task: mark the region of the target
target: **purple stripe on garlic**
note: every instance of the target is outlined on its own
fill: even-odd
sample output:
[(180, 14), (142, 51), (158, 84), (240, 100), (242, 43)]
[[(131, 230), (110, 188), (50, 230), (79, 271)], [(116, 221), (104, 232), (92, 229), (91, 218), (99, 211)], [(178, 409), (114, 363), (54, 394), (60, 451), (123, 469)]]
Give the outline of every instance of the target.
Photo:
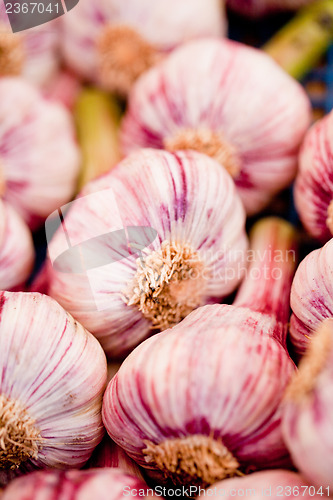
[(79, 4), (63, 18), (63, 52), (68, 65), (84, 77), (123, 95), (127, 94), (136, 78), (158, 60), (166, 52), (183, 42), (200, 36), (222, 36), (226, 30), (223, 1), (219, 0), (177, 0), (139, 0), (128, 0), (124, 3), (117, 0), (80, 0)]
[(32, 270), (35, 257), (35, 253), (31, 234), (27, 226), (21, 218), (10, 205), (0, 200), (0, 289), (5, 290), (9, 290), (13, 289), (17, 290), (24, 285)]
[(333, 122), (333, 111), (322, 119), (316, 122), (309, 131), (306, 136), (301, 150), (299, 162), (299, 169), (294, 189), (295, 203), (302, 222), (307, 231), (314, 237), (323, 242), (328, 241), (333, 235)]
[(286, 394), (283, 417), (283, 428), (285, 439), (295, 464), (308, 480), (324, 488), (333, 488), (333, 436), (332, 432), (333, 410), (332, 388), (333, 378), (333, 319), (327, 319), (319, 326), (317, 334), (313, 338), (308, 350), (301, 362), (297, 373), (291, 383)]
[[(281, 434), (281, 400), (295, 367), (281, 341), (281, 331), (287, 328), (280, 323), (287, 317), (291, 266), (284, 261), (276, 265), (283, 272), (278, 280), (261, 276), (260, 281), (250, 274), (243, 282), (239, 301), (246, 296), (246, 286), (252, 293), (255, 280), (258, 294), (266, 293), (267, 305), (261, 312), (255, 297), (244, 306), (208, 305), (194, 311), (178, 325), (145, 341), (130, 354), (106, 389), (103, 402), (103, 421), (110, 436), (140, 465), (154, 473), (159, 472), (160, 478), (167, 477), (177, 484), (206, 486), (222, 479), (239, 475), (248, 470), (290, 466), (290, 459)], [(253, 250), (258, 251), (269, 244), (282, 251), (295, 246), (295, 233), (287, 223), (274, 219), (269, 219), (256, 226), (252, 235)], [(256, 268), (262, 272), (266, 266), (257, 255)], [(279, 287), (281, 299), (278, 303), (274, 298)], [(271, 286), (272, 294), (266, 287), (266, 278)], [(269, 265), (269, 272), (273, 271), (274, 261)]]
[(21, 79), (17, 78), (1, 78), (0, 83), (0, 175), (1, 193), (8, 202), (14, 206), (30, 227), (35, 228), (52, 212), (63, 204), (70, 200), (75, 189), (80, 163), (80, 155), (75, 141), (74, 128), (70, 114), (59, 104), (46, 101), (37, 90)]
[[(193, 152), (174, 154), (163, 151), (147, 150), (135, 153), (123, 161), (109, 173), (89, 184), (73, 204), (65, 219), (66, 237), (63, 227), (59, 229), (49, 245), (49, 262), (44, 274), (49, 284), (49, 293), (98, 338), (110, 357), (122, 356), (159, 328), (164, 329), (177, 323), (196, 307), (225, 297), (235, 289), (245, 274), (245, 256), (248, 243), (244, 228), (245, 213), (231, 178), (216, 162), (204, 155)], [(141, 228), (140, 238), (146, 239), (145, 227), (154, 230), (157, 237), (140, 244), (142, 250), (141, 257), (129, 235), (130, 228)], [(68, 251), (68, 238), (72, 246), (83, 244), (79, 256)], [(91, 268), (85, 274), (75, 266), (85, 259)]]
[(206, 39), (190, 42), (177, 49), (161, 63), (141, 77), (130, 94), (128, 109), (123, 120), (121, 137), (124, 154), (142, 147), (166, 148), (170, 150), (193, 149), (209, 155), (216, 159), (234, 176), (236, 185), (248, 214), (254, 214), (266, 206), (275, 193), (289, 185), (296, 174), (298, 149), (310, 122), (310, 103), (302, 87), (288, 75), (269, 57), (261, 51), (227, 40)]
[(286, 10), (295, 10), (305, 5), (316, 2), (314, 0), (226, 0), (228, 7), (244, 15), (255, 18), (262, 16), (271, 12)]
[(119, 469), (91, 469), (84, 471), (75, 470), (62, 472), (58, 471), (40, 471), (15, 480), (6, 489), (1, 500), (94, 500), (122, 500), (125, 496), (145, 498), (152, 500), (152, 495), (153, 491), (141, 480)]
[(80, 467), (85, 463), (102, 438), (104, 430), (101, 419), (101, 401), (106, 381), (106, 358), (97, 340), (69, 315), (62, 307), (49, 297), (38, 294), (1, 292), (0, 333), (0, 471), (8, 472), (12, 470), (17, 475), (35, 468), (45, 468), (50, 467), (62, 469)]
[(297, 353), (301, 355), (305, 352), (311, 340), (312, 336), (322, 321), (333, 316), (333, 238), (325, 246), (310, 253), (300, 264), (296, 272), (293, 282), (291, 292), (291, 307), (293, 312), (290, 325), (290, 338)]

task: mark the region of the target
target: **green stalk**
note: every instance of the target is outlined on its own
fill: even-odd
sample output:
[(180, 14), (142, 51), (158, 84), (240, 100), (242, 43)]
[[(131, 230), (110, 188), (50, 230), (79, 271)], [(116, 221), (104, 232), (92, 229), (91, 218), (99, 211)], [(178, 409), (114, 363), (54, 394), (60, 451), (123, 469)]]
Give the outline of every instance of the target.
[(302, 79), (319, 61), (322, 56), (326, 51), (333, 39), (333, 0), (319, 0), (300, 10), (298, 14), (269, 41), (263, 48), (283, 69), (296, 79)]
[(79, 142), (83, 156), (81, 172), (78, 184), (78, 191), (88, 182), (109, 170), (118, 163), (121, 157), (120, 155), (118, 135), (121, 113), (120, 107), (115, 98), (109, 94), (100, 90), (92, 88), (84, 88), (78, 99), (74, 112)]

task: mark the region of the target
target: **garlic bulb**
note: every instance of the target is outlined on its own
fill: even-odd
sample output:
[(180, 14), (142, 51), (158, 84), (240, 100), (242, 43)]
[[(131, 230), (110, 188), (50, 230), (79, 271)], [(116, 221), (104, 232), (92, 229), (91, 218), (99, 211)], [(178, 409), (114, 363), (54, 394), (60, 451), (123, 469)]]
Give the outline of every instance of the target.
[[(242, 285), (235, 305), (206, 305), (194, 311), (178, 325), (145, 341), (129, 355), (107, 387), (103, 401), (103, 422), (110, 436), (140, 465), (151, 471), (159, 471), (161, 477), (169, 477), (174, 483), (205, 486), (228, 477), (236, 476), (247, 470), (286, 466), (290, 465), (288, 452), (283, 441), (280, 427), (281, 415), (280, 402), (295, 367), (283, 345), (282, 331), (286, 331), (289, 304), (288, 289), (291, 281), (292, 261), (287, 261), (285, 252), (294, 246), (294, 232), (287, 223), (275, 219), (262, 222), (254, 229), (252, 250), (256, 256)], [(274, 252), (280, 250), (286, 260), (277, 262), (262, 254), (269, 244)]]
[(102, 349), (98, 342), (58, 304), (51, 298), (40, 294), (1, 292), (0, 339), (0, 370), (1, 374), (0, 391), (0, 470), (8, 471), (13, 470), (19, 474), (33, 469), (51, 467), (61, 469), (79, 467), (85, 463), (102, 438), (104, 430), (101, 419), (101, 400), (106, 381), (106, 360)]
[(16, 9), (13, 2), (12, 7), (6, 2), (0, 2), (0, 72), (1, 76), (16, 76), (20, 75), (33, 84), (41, 87), (47, 85), (57, 73), (59, 65), (59, 24), (57, 20), (17, 33), (13, 33), (9, 21), (4, 4), (8, 4), (8, 9)]
[(159, 59), (163, 54), (186, 40), (203, 36), (221, 36), (226, 32), (226, 26), (222, 0), (170, 0), (166, 2), (162, 0), (128, 0), (124, 3), (117, 0), (80, 0), (79, 4), (63, 18), (63, 52), (66, 62), (81, 75), (123, 95), (127, 94), (136, 78)]
[(295, 350), (298, 354), (303, 354), (310, 342), (313, 334), (318, 327), (321, 321), (333, 316), (333, 238), (323, 248), (315, 250), (305, 257), (297, 269), (292, 286), (291, 293), (291, 306), (293, 313), (290, 324), (290, 339), (294, 346)]
[(0, 289), (5, 290), (18, 289), (22, 286), (29, 276), (33, 267), (35, 255), (31, 233), (23, 221), (9, 205), (0, 200)]
[(79, 169), (79, 152), (75, 142), (73, 125), (69, 113), (61, 106), (55, 103), (48, 102), (32, 87), (21, 79), (17, 78), (1, 78), (0, 86), (0, 192), (8, 202), (12, 204), (30, 226), (35, 229), (51, 212), (70, 200), (74, 191)]
[(61, 471), (39, 471), (17, 479), (10, 484), (5, 491), (1, 500), (51, 500), (94, 500), (122, 500), (125, 496), (145, 498), (152, 500), (153, 496), (153, 491), (141, 480), (119, 469), (91, 469), (83, 471), (76, 470), (60, 472)]
[(313, 339), (308, 351), (299, 366), (299, 371), (288, 388), (283, 415), (283, 428), (285, 439), (295, 464), (304, 475), (312, 482), (327, 489), (327, 487), (333, 488), (333, 478), (332, 474), (333, 464), (333, 401), (332, 397), (333, 375), (333, 319), (329, 319), (322, 323), (317, 334)]
[(294, 190), (295, 202), (298, 212), (303, 224), (309, 233), (314, 237), (324, 242), (332, 238), (333, 234), (333, 120), (333, 110), (330, 114), (315, 123), (306, 135), (300, 154), (299, 169)]
[(227, 40), (206, 39), (190, 42), (176, 50), (160, 64), (141, 77), (131, 92), (128, 109), (123, 120), (121, 138), (124, 154), (141, 147), (165, 148), (169, 150), (194, 149), (205, 153), (219, 161), (233, 176), (238, 190), (248, 214), (253, 214), (261, 210), (277, 192), (288, 185), (296, 174), (298, 149), (310, 121), (310, 107), (308, 98), (300, 85), (279, 68), (277, 64), (261, 51)]
[(316, 2), (314, 0), (227, 0), (227, 5), (232, 9), (242, 14), (253, 18), (262, 16), (271, 12), (277, 11), (288, 10), (295, 10), (305, 5)]
[(98, 338), (107, 354), (112, 357), (123, 356), (151, 334), (153, 330), (164, 329), (177, 323), (196, 307), (225, 297), (237, 287), (245, 272), (245, 255), (247, 248), (247, 237), (244, 229), (245, 213), (230, 176), (214, 160), (195, 152), (183, 152), (176, 154), (154, 150), (145, 150), (132, 155), (99, 179), (88, 184), (78, 199), (73, 202), (65, 219), (66, 235), (62, 225), (49, 245), (49, 261), (44, 273), (48, 281), (48, 293)]
[[(266, 496), (274, 500), (278, 500), (282, 497), (288, 497), (293, 498), (300, 497), (308, 500), (313, 499), (318, 500), (329, 496), (329, 490), (325, 489), (320, 490), (307, 482), (305, 478), (298, 473), (282, 469), (278, 470), (261, 471), (238, 478), (231, 478), (214, 484), (205, 492), (200, 496), (212, 496), (218, 497), (223, 496), (226, 500), (237, 499), (244, 497), (256, 497), (262, 498)], [(213, 495), (209, 492), (214, 492)]]

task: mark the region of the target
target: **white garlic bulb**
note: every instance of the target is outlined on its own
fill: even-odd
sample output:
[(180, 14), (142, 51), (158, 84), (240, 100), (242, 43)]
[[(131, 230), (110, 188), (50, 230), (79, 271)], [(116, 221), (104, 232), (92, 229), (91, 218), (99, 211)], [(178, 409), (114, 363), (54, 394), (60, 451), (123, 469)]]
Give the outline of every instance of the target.
[(79, 168), (80, 157), (78, 148), (75, 141), (74, 128), (70, 114), (59, 104), (46, 101), (36, 89), (21, 79), (17, 78), (1, 78), (0, 83), (0, 150), (1, 154), (0, 171), (0, 192), (8, 202), (14, 206), (30, 227), (35, 228), (52, 212), (70, 199), (75, 189)]
[(0, 2), (0, 76), (21, 76), (26, 79), (31, 83), (41, 87), (47, 85), (57, 73), (60, 64), (59, 47), (59, 20), (54, 20), (42, 25), (25, 30), (21, 32), (13, 33), (9, 21), (5, 6), (6, 4), (8, 10), (16, 10), (14, 3), (8, 2)]
[(0, 290), (8, 290), (19, 289), (25, 282), (29, 276), (33, 267), (35, 255), (31, 233), (25, 223), (10, 205), (0, 200)]
[(245, 256), (248, 243), (244, 227), (245, 213), (231, 178), (219, 164), (206, 156), (195, 152), (183, 152), (176, 154), (154, 150), (144, 150), (130, 156), (101, 178), (88, 184), (65, 217), (66, 234), (61, 226), (49, 245), (49, 260), (44, 274), (49, 283), (48, 293), (53, 297), (98, 338), (109, 357), (122, 356), (151, 334), (153, 330), (164, 329), (177, 323), (195, 308), (212, 301), (218, 301), (229, 294), (237, 287), (245, 272)]
[(96, 339), (69, 315), (57, 302), (44, 294), (0, 292), (0, 331), (0, 471), (13, 471), (18, 474), (37, 468), (46, 468), (50, 467), (62, 469), (80, 467), (88, 460), (91, 454), (102, 438), (104, 431), (101, 419), (101, 401), (106, 382), (106, 360), (102, 349)]
[(296, 174), (298, 149), (310, 122), (310, 103), (302, 87), (288, 75), (268, 56), (261, 51), (227, 40), (204, 39), (187, 43), (174, 51), (165, 60), (142, 76), (132, 90), (127, 111), (123, 120), (121, 137), (123, 152), (127, 153), (142, 147), (165, 148), (169, 150), (194, 149), (207, 154), (219, 161), (233, 176), (238, 190), (248, 214), (259, 212), (278, 191), (288, 186)]
[(293, 313), (290, 323), (290, 339), (295, 349), (298, 354), (303, 354), (311, 341), (312, 336), (319, 326), (322, 321), (333, 316), (333, 238), (320, 249), (315, 250), (305, 257), (296, 271), (292, 286), (290, 302)]
[(120, 93), (126, 95), (136, 78), (149, 67), (155, 63), (164, 52), (189, 39), (204, 36), (221, 36), (227, 31), (222, 0), (173, 0), (128, 0), (124, 2), (117, 0), (80, 0), (79, 4), (63, 18), (63, 52), (67, 63), (86, 79), (94, 81)]

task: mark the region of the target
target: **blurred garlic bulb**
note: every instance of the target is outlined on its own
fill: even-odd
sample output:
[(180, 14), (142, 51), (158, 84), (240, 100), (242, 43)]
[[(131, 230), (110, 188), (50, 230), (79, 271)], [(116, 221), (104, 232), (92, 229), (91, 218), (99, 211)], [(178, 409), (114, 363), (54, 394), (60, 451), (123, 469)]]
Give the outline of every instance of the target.
[[(226, 500), (239, 499), (245, 496), (257, 497), (262, 498), (266, 496), (274, 500), (278, 500), (282, 497), (288, 497), (292, 498), (301, 497), (310, 500), (310, 499), (319, 500), (325, 496), (329, 496), (327, 491), (323, 490), (316, 495), (317, 488), (307, 482), (303, 476), (295, 472), (280, 469), (280, 470), (261, 471), (238, 478), (230, 478), (215, 484), (210, 487), (210, 491), (214, 491), (214, 496), (218, 497), (223, 496)], [(208, 491), (201, 496), (211, 496)]]
[(102, 177), (88, 184), (78, 199), (73, 202), (65, 219), (66, 235), (61, 225), (48, 247), (50, 260), (44, 273), (47, 277), (49, 286), (48, 293), (98, 338), (107, 354), (112, 357), (123, 356), (151, 334), (153, 330), (164, 329), (176, 324), (195, 308), (212, 301), (218, 301), (229, 294), (237, 287), (245, 272), (244, 260), (247, 247), (247, 238), (244, 227), (245, 213), (230, 176), (213, 160), (196, 152), (183, 152), (176, 154), (154, 150), (145, 150), (132, 155)]
[(299, 169), (294, 189), (295, 203), (302, 222), (308, 232), (314, 237), (323, 242), (328, 241), (333, 235), (333, 110), (330, 114), (315, 123), (306, 135), (300, 154)]
[(141, 480), (119, 469), (92, 469), (83, 471), (76, 470), (60, 472), (61, 471), (39, 471), (17, 479), (10, 484), (5, 491), (1, 500), (51, 500), (94, 500), (123, 500), (124, 496), (145, 498), (153, 500), (152, 490)]
[[(247, 470), (289, 466), (291, 461), (281, 434), (281, 400), (295, 367), (283, 344), (289, 307), (289, 289), (291, 280), (292, 262), (287, 262), (285, 252), (295, 244), (294, 232), (287, 223), (269, 219), (254, 228), (252, 252), (256, 255), (242, 284), (234, 305), (208, 305), (195, 310), (176, 326), (145, 341), (129, 355), (107, 387), (103, 401), (103, 422), (110, 436), (141, 466), (160, 475), (160, 479), (166, 476), (177, 484), (199, 485), (204, 487), (222, 479), (239, 475)], [(277, 261), (261, 253), (267, 250), (272, 244), (273, 256), (279, 249), (286, 259)]]
[(286, 10), (295, 10), (305, 5), (316, 2), (314, 0), (226, 0), (228, 7), (244, 15), (255, 18), (262, 16), (271, 12)]
[(300, 364), (299, 371), (288, 388), (284, 409), (283, 420), (283, 429), (286, 442), (295, 464), (304, 476), (319, 486), (333, 488), (333, 478), (332, 474), (333, 466), (333, 344), (333, 319), (328, 319), (320, 325), (318, 332), (313, 338), (309, 349)]
[(121, 138), (124, 154), (142, 147), (165, 148), (169, 150), (195, 149), (216, 159), (231, 173), (248, 214), (253, 214), (261, 210), (278, 191), (286, 187), (296, 175), (298, 148), (310, 122), (310, 108), (309, 101), (302, 87), (263, 52), (238, 43), (225, 40), (207, 39), (188, 43), (176, 50), (161, 63), (141, 77), (130, 94), (128, 109), (123, 121)]
[(35, 228), (53, 211), (69, 200), (74, 192), (79, 169), (79, 154), (74, 135), (74, 129), (70, 115), (61, 105), (47, 101), (32, 87), (21, 79), (17, 78), (1, 78), (0, 86), (0, 192), (8, 202), (14, 206), (30, 227)]
[(14, 210), (6, 203), (0, 200), (0, 289), (4, 290), (19, 289), (25, 282), (29, 276), (32, 270), (35, 256), (32, 238), (31, 234), (27, 226)]
[(293, 313), (290, 324), (290, 339), (294, 346), (295, 350), (298, 354), (303, 354), (311, 341), (312, 336), (317, 329), (320, 323), (327, 318), (333, 317), (333, 238), (323, 248), (310, 252), (300, 264), (296, 272), (292, 286), (291, 293), (291, 306)]
[(86, 462), (101, 439), (104, 431), (101, 419), (101, 402), (106, 380), (106, 359), (101, 347), (94, 337), (79, 324), (55, 301), (49, 297), (38, 294), (1, 292), (0, 297), (1, 306), (0, 323), (0, 371), (1, 375), (0, 388), (0, 470), (8, 471), (12, 470), (19, 474), (38, 468), (52, 467), (62, 469), (80, 467)]
[[(28, 29), (17, 33), (13, 33), (9, 21), (4, 5), (9, 2), (0, 2), (0, 76), (21, 76), (26, 79), (31, 83), (39, 86), (43, 86), (49, 83), (56, 74), (59, 66), (59, 25), (58, 20), (54, 20), (43, 25)], [(12, 3), (12, 11), (16, 7)]]
[(184, 41), (201, 36), (221, 36), (227, 31), (222, 0), (170, 0), (166, 2), (162, 0), (128, 0), (124, 2), (117, 0), (80, 0), (79, 4), (63, 18), (63, 53), (68, 64), (86, 79), (91, 80), (123, 95), (127, 94), (137, 77), (156, 62), (162, 55)]

